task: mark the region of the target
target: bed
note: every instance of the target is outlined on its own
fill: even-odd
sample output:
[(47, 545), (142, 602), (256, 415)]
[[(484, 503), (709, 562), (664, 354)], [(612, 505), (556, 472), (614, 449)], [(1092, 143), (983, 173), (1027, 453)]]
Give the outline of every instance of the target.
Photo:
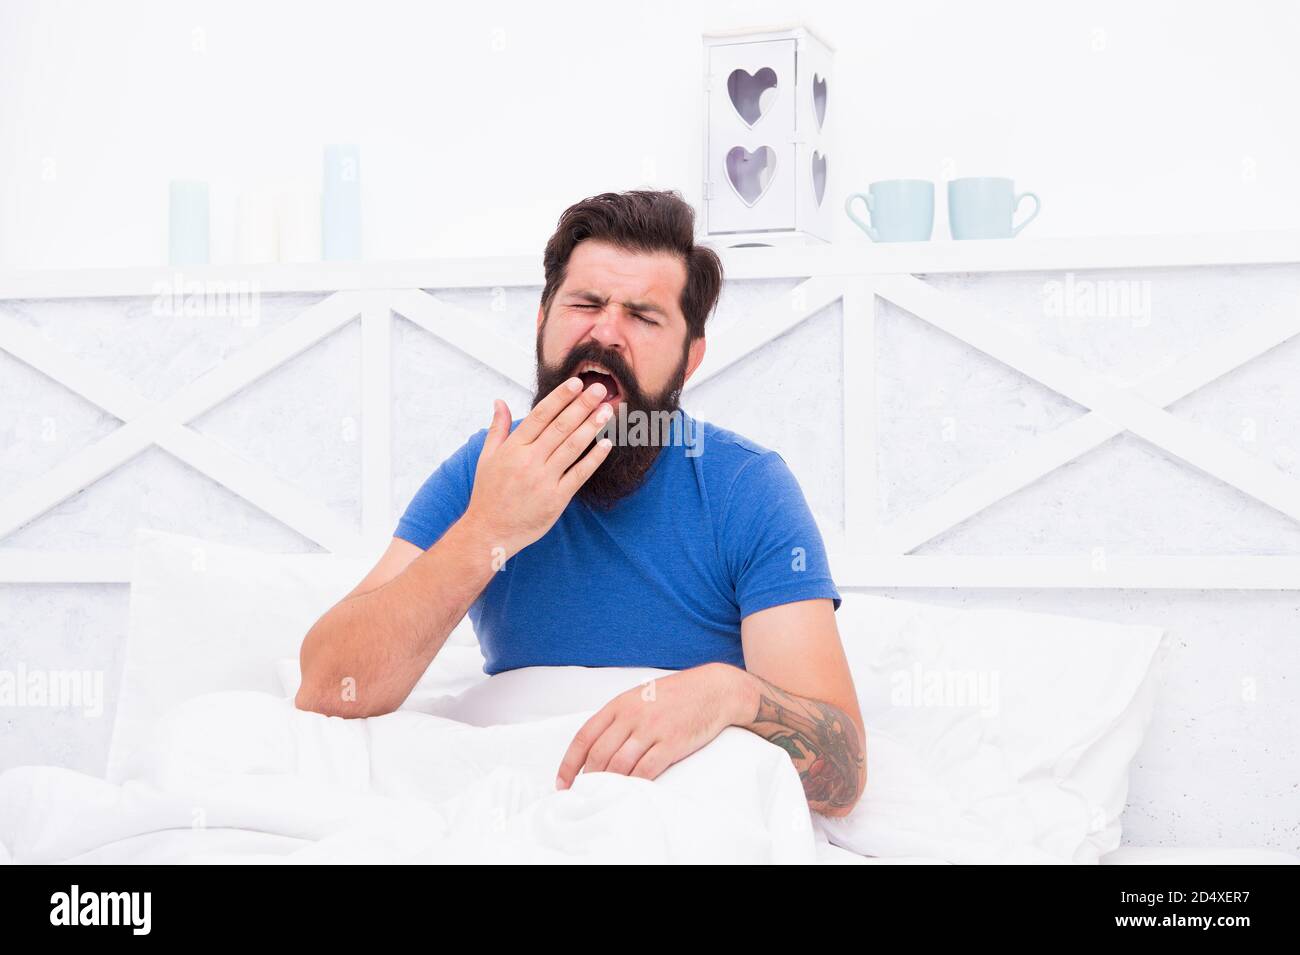
[[(328, 863), (393, 862), (880, 864), (1014, 863), (1294, 863), (1290, 854), (1265, 850), (1119, 848), (1128, 764), (1150, 718), (1162, 634), (1158, 629), (1036, 614), (954, 610), (849, 594), (839, 614), (870, 734), (868, 793), (852, 815), (834, 821), (809, 812), (797, 774), (783, 750), (735, 726), (652, 782), (608, 773), (581, 774), (569, 790), (556, 793), (552, 780), (561, 755), (582, 721), (616, 693), (670, 672), (638, 668), (529, 667), (488, 677), (469, 622), (459, 625), (401, 709), (381, 717), (350, 721), (295, 709), (297, 641), (318, 615), (355, 583), (367, 559), (270, 555), (183, 535), (141, 530), (136, 536), (127, 659), (107, 772), (102, 777), (52, 766), (21, 766), (0, 774), (0, 844), (5, 861), (20, 863)], [(887, 689), (923, 664), (931, 673), (967, 673), (973, 653), (1001, 675), (1002, 693), (912, 708)]]

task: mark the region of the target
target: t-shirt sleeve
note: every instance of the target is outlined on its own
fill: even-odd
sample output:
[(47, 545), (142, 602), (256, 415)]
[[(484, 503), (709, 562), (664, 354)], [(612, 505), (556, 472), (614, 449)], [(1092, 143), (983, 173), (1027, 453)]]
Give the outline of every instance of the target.
[(399, 521), (393, 535), (426, 550), (439, 540), (451, 525), (461, 518), (468, 506), (479, 455), (486, 437), (486, 429), (482, 429), (437, 467), (417, 491)]
[(823, 539), (796, 478), (778, 452), (769, 451), (755, 457), (740, 469), (725, 500), (721, 547), (734, 586), (741, 617), (784, 603), (817, 598), (831, 598), (837, 611), (842, 599), (833, 581)]

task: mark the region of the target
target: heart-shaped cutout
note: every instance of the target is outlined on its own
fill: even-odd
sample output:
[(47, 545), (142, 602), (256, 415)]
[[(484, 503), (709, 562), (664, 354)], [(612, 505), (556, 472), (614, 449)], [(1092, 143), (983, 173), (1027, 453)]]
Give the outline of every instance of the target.
[(827, 165), (826, 155), (814, 150), (812, 157), (812, 182), (817, 204), (820, 206), (824, 197), (826, 187)]
[(814, 72), (813, 85), (813, 103), (818, 122), (819, 130), (823, 129), (827, 102), (827, 80)]
[(736, 192), (747, 206), (753, 207), (767, 190), (773, 180), (777, 158), (775, 150), (768, 146), (762, 146), (751, 153), (739, 145), (729, 151), (726, 157), (726, 168), (728, 180)]
[(741, 68), (732, 71), (727, 80), (728, 94), (735, 110), (750, 129), (759, 121), (776, 99), (777, 75), (773, 69), (765, 67), (752, 74)]

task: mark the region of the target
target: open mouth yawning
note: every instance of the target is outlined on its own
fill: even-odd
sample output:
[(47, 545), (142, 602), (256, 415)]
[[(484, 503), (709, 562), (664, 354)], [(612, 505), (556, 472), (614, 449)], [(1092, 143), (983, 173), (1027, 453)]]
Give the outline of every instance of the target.
[(603, 367), (591, 362), (584, 362), (579, 368), (576, 375), (582, 380), (584, 389), (598, 381), (606, 387), (606, 395), (603, 401), (613, 403), (617, 401), (622, 393), (618, 380), (613, 374)]

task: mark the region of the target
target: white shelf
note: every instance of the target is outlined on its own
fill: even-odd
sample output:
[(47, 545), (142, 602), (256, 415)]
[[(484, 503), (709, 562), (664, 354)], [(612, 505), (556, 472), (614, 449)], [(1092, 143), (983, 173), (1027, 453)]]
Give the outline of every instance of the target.
[(781, 249), (729, 249), (726, 261), (730, 278), (764, 277), (778, 261), (789, 275), (814, 276), (1050, 271), (1291, 263), (1300, 262), (1300, 231), (1217, 234), (1050, 238), (879, 243), (854, 243)]
[[(870, 244), (866, 241), (801, 247), (729, 249), (721, 252), (728, 279), (746, 279), (858, 275), (1054, 271), (1300, 263), (1300, 230), (1218, 234), (1051, 238)], [(252, 289), (263, 293), (387, 289), (541, 286), (541, 255), (351, 263), (327, 263), (56, 270), (0, 271), (0, 300), (154, 295), (178, 282)]]

